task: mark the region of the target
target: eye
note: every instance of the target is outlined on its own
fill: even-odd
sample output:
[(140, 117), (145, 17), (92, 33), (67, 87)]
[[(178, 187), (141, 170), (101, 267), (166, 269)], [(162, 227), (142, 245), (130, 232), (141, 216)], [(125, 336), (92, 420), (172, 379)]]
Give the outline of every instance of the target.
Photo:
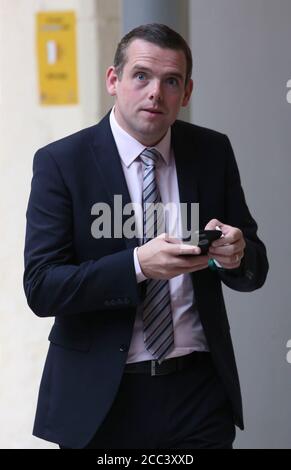
[(144, 81), (146, 78), (146, 74), (142, 72), (140, 72), (136, 74), (135, 77), (136, 77), (138, 81)]
[(169, 77), (167, 80), (167, 83), (170, 85), (175, 87), (179, 85), (178, 81), (177, 79), (173, 77)]

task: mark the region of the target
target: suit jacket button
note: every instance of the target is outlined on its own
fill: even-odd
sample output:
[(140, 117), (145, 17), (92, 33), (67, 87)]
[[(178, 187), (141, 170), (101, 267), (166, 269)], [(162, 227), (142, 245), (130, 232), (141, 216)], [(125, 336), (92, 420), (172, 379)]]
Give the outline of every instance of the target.
[(254, 276), (253, 272), (249, 270), (247, 270), (246, 273), (246, 277), (250, 280), (252, 280)]
[(128, 352), (129, 348), (128, 345), (122, 344), (120, 347), (120, 352)]

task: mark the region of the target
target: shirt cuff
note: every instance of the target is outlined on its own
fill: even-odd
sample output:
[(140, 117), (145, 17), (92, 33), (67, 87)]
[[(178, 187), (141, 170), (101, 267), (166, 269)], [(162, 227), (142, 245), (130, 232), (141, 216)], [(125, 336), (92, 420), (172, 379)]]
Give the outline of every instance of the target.
[(138, 248), (137, 246), (134, 250), (133, 255), (134, 253), (134, 264), (135, 268), (136, 276), (137, 283), (140, 283), (147, 279), (147, 278), (143, 273), (141, 269), (137, 254), (137, 250)]

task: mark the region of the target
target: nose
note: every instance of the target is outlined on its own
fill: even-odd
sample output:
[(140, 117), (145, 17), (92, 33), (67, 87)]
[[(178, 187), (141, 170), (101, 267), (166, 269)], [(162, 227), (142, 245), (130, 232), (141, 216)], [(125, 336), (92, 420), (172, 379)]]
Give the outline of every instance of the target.
[(152, 85), (150, 91), (150, 97), (149, 95), (150, 100), (155, 101), (159, 101), (162, 99), (162, 95), (161, 84), (160, 80), (154, 80), (152, 83)]

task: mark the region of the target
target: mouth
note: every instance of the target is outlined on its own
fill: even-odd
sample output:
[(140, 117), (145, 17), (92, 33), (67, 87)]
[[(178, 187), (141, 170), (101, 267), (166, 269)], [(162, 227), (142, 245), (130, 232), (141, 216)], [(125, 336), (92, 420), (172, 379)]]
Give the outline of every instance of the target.
[(146, 109), (142, 109), (142, 111), (154, 116), (155, 115), (162, 115), (163, 113), (162, 111), (157, 109), (152, 108), (148, 108)]

